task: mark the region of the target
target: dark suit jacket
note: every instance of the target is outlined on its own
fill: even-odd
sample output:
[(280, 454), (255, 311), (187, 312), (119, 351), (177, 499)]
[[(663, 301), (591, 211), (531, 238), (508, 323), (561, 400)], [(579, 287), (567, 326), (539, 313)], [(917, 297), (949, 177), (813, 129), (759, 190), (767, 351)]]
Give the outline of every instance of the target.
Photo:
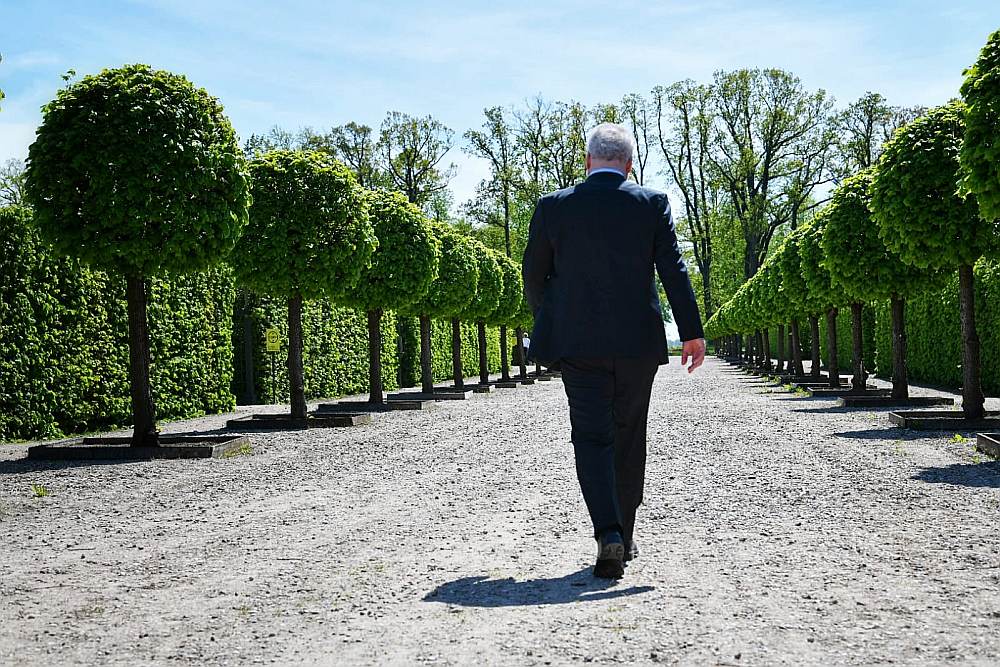
[(638, 185), (615, 173), (601, 171), (575, 186), (546, 195), (536, 204), (522, 265), (526, 297), (535, 317), (529, 354), (547, 365), (556, 365), (561, 358), (651, 357), (666, 364), (668, 353), (660, 305), (654, 279), (654, 266), (660, 277), (682, 340), (704, 337), (699, 311), (678, 244), (667, 195)]

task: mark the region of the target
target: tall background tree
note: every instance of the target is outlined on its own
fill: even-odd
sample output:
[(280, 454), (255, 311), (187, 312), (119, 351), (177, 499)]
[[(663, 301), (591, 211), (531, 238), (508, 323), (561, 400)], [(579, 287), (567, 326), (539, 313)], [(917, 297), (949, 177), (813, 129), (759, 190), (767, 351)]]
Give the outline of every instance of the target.
[(812, 92), (805, 89), (798, 77), (779, 69), (742, 69), (716, 73), (713, 86), (717, 123), (716, 150), (711, 153), (713, 167), (728, 195), (734, 216), (738, 222), (745, 242), (743, 270), (745, 279), (753, 276), (768, 254), (770, 243), (777, 230), (787, 224), (796, 227), (803, 214), (816, 207), (819, 202), (809, 202), (816, 189), (830, 180), (828, 161), (833, 138), (829, 121), (833, 103), (823, 90)]
[(388, 113), (382, 124), (379, 139), (376, 148), (380, 168), (387, 176), (393, 187), (403, 193), (410, 202), (422, 208), (430, 202), (434, 194), (446, 189), (455, 172), (454, 164), (444, 164), (444, 160), (453, 145), (453, 131), (431, 116), (419, 118), (396, 111)]
[(658, 87), (653, 90), (652, 99), (653, 114), (655, 118), (657, 143), (661, 157), (683, 205), (683, 211), (678, 220), (679, 233), (690, 243), (697, 272), (701, 279), (701, 294), (706, 319), (712, 316), (715, 309), (712, 286), (713, 240), (717, 235), (721, 194), (719, 183), (710, 172), (715, 126), (715, 116), (712, 104), (712, 90), (709, 86), (699, 85), (691, 81), (683, 81), (668, 87)]

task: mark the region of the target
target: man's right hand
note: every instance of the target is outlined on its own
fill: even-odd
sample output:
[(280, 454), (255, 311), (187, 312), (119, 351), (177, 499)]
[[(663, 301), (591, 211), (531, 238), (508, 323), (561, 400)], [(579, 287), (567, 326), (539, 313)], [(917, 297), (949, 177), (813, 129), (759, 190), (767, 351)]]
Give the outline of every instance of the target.
[(681, 361), (682, 366), (686, 365), (689, 359), (691, 362), (687, 372), (690, 373), (702, 365), (706, 352), (706, 343), (705, 339), (701, 338), (683, 342)]

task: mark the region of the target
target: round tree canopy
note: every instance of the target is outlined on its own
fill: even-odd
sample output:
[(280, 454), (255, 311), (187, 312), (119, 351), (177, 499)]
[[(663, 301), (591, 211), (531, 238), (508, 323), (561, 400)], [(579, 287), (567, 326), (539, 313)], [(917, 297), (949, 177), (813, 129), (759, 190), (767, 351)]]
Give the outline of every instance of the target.
[(376, 190), (369, 193), (369, 212), (379, 244), (369, 266), (363, 271), (357, 286), (346, 296), (346, 302), (367, 311), (400, 309), (423, 298), (437, 275), (440, 250), (429, 223), (419, 209), (398, 192)]
[(502, 290), (497, 307), (490, 316), (488, 321), (495, 325), (504, 325), (513, 324), (519, 312), (523, 298), (523, 283), (520, 267), (511, 259), (501, 253), (490, 251), (500, 267), (502, 275)]
[(784, 296), (789, 307), (786, 314), (791, 318), (804, 313), (807, 306), (807, 286), (801, 270), (800, 248), (799, 247), (804, 228), (799, 227), (787, 236), (777, 252), (777, 261), (780, 268)]
[(869, 207), (869, 192), (874, 170), (868, 169), (847, 179), (833, 191), (830, 203), (826, 208), (823, 246), (827, 266), (835, 284), (846, 293), (850, 300), (865, 302), (897, 296), (912, 295), (936, 283), (929, 278), (933, 273), (904, 264), (898, 256), (889, 251), (879, 236), (878, 229)]
[(224, 258), (233, 248), (248, 220), (249, 190), (247, 167), (235, 134), (218, 101), (180, 76), (141, 65), (131, 65), (86, 77), (60, 91), (55, 100), (44, 107), (42, 122), (29, 152), (26, 180), (27, 197), (35, 211), (35, 219), (42, 233), (58, 251), (93, 265), (135, 277), (201, 269)]
[(470, 239), (476, 257), (479, 278), (475, 297), (470, 304), (460, 315), (459, 319), (470, 321), (485, 321), (497, 308), (503, 289), (503, 278), (501, 268), (487, 247), (477, 240)]
[(511, 322), (511, 326), (518, 327), (525, 331), (529, 332), (533, 329), (534, 321), (533, 314), (527, 300), (522, 296), (521, 302), (517, 312)]
[(787, 318), (786, 313), (787, 308), (781, 288), (781, 272), (776, 255), (771, 255), (765, 261), (754, 278), (758, 279), (761, 283), (758, 294), (758, 300), (759, 316), (763, 325), (767, 326), (784, 323)]
[(805, 302), (809, 314), (815, 314), (846, 303), (848, 299), (844, 291), (835, 287), (830, 273), (825, 266), (825, 255), (823, 245), (824, 230), (827, 210), (823, 209), (809, 224), (805, 225), (799, 243), (800, 265), (807, 289)]
[(474, 250), (469, 239), (444, 224), (434, 223), (431, 228), (440, 248), (440, 256), (437, 275), (424, 297), (417, 302), (405, 307), (404, 311), (408, 314), (447, 318), (454, 316), (466, 308), (475, 296), (478, 282), (478, 265)]
[(990, 36), (975, 65), (968, 69), (961, 91), (967, 106), (965, 135), (961, 150), (962, 184), (964, 191), (974, 194), (978, 201), (982, 217), (987, 220), (1000, 220), (1000, 29)]
[(338, 297), (355, 285), (378, 243), (368, 216), (365, 193), (348, 168), (322, 153), (280, 150), (267, 153), (251, 161), (253, 205), (249, 224), (232, 257), (232, 262), (241, 282), (258, 293), (287, 298), (299, 296), (309, 300), (323, 296)]
[(931, 111), (900, 129), (887, 144), (877, 165), (871, 188), (871, 208), (879, 227), (879, 233), (884, 243), (906, 263), (922, 268), (949, 268), (974, 264), (994, 243), (995, 225), (981, 220), (975, 197), (958, 195), (959, 152), (964, 128), (964, 105), (957, 100)]

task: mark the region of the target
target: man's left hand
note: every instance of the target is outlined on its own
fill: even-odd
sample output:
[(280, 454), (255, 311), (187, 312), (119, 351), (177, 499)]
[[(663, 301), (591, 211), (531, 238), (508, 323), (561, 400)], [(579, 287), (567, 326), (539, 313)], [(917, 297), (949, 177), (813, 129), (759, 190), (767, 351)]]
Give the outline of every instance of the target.
[(681, 361), (682, 366), (686, 365), (690, 359), (690, 365), (688, 368), (688, 373), (692, 373), (696, 369), (701, 366), (704, 361), (706, 350), (706, 343), (705, 339), (701, 338), (683, 342)]

